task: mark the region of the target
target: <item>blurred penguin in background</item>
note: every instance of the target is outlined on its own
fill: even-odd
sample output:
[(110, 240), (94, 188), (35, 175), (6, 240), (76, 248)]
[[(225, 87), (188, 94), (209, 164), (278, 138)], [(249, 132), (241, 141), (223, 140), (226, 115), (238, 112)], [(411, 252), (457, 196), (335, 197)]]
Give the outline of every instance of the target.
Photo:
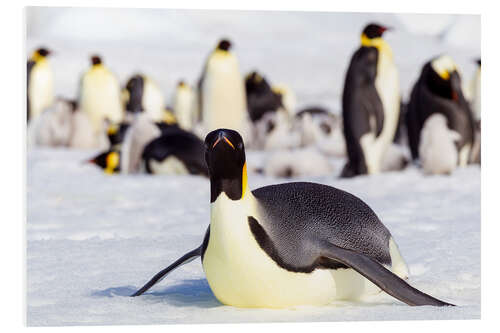
[(53, 147), (68, 146), (72, 135), (72, 119), (76, 104), (68, 100), (60, 98), (57, 98), (53, 105), (38, 116), (38, 117), (31, 119), (28, 128), (28, 144), (31, 146), (49, 146)]
[(450, 130), (447, 124), (448, 120), (443, 114), (435, 113), (428, 117), (423, 126), (421, 134), (421, 138), (419, 146), (419, 154), (421, 163), (424, 173), (429, 174), (450, 174), (454, 171), (458, 164), (458, 152), (456, 146), (456, 142), (460, 140), (460, 136), (457, 132)]
[(469, 89), (471, 94), (470, 98), (470, 102), (473, 114), (474, 120), (475, 135), (474, 140), (473, 147), (471, 152), (470, 163), (481, 164), (481, 60), (480, 58), (476, 60), (477, 68), (473, 78), (470, 82)]
[(460, 137), (456, 144), (458, 151), (458, 165), (463, 166), (467, 164), (469, 160), (469, 156), (473, 145), (474, 137), (473, 117), (468, 103), (465, 99), (462, 90), (461, 78), (455, 63), (448, 55), (443, 55), (433, 59), (425, 64), (423, 68), (420, 76), (413, 88), (408, 106), (408, 112), (406, 117), (409, 143), (413, 159), (419, 158), (419, 149), (422, 129), (427, 118), (435, 113), (440, 113), (446, 117), (449, 129), (458, 133)]
[(195, 113), (195, 95), (192, 88), (188, 84), (181, 80), (177, 85), (175, 92), (174, 99), (174, 106), (173, 108), (174, 114), (180, 127), (186, 130), (191, 130), (197, 121), (197, 117)]
[(44, 109), (52, 105), (54, 98), (53, 73), (48, 60), (48, 57), (51, 53), (51, 51), (43, 47), (36, 50), (28, 61), (27, 66), (27, 114), (28, 120), (36, 118), (42, 113)]
[(298, 146), (300, 140), (295, 133), (291, 131), (292, 125), (289, 113), (285, 108), (282, 102), (282, 95), (274, 91), (266, 79), (261, 75), (254, 70), (245, 77), (245, 86), (247, 105), (249, 117), (254, 126), (253, 131), (253, 139), (249, 146), (259, 149), (271, 150), (276, 149), (290, 148)]
[(305, 147), (312, 145), (316, 146), (321, 152), (331, 156), (344, 157), (346, 151), (343, 130), (343, 126), (341, 117), (328, 111), (327, 109), (320, 107), (309, 107), (299, 111), (295, 116), (295, 128), (300, 132), (301, 138), (301, 146)]
[(143, 111), (146, 114), (154, 121), (161, 121), (163, 117), (164, 104), (164, 97), (162, 91), (152, 79), (142, 74), (136, 74), (129, 79), (122, 94), (123, 101), (125, 102), (125, 110), (129, 113), (135, 114)]
[(382, 37), (389, 28), (376, 24), (369, 24), (364, 29), (361, 36), (361, 47), (353, 54), (346, 76), (342, 99), (344, 132), (346, 142), (348, 161), (341, 174), (342, 177), (351, 177), (363, 174), (375, 174), (382, 171), (382, 162), (386, 151), (394, 139), (399, 119), (400, 106), (399, 78), (397, 69), (394, 63), (391, 47)]
[(109, 143), (106, 136), (104, 132), (99, 133), (99, 135), (95, 135), (90, 119), (87, 113), (83, 112), (78, 106), (76, 101), (73, 102), (72, 130), (71, 137), (69, 143), (69, 147), (79, 149), (103, 149), (109, 146)]
[(82, 111), (88, 115), (96, 135), (100, 135), (105, 131), (104, 127), (104, 123), (106, 119), (113, 123), (120, 123), (124, 118), (124, 113), (121, 98), (121, 92), (118, 80), (112, 72), (104, 66), (100, 57), (95, 55), (91, 57), (91, 67), (83, 76), (80, 83), (79, 101), (79, 105)]
[(269, 156), (265, 162), (263, 170), (264, 174), (268, 176), (283, 178), (312, 177), (327, 176), (333, 174), (334, 168), (324, 155), (314, 148), (302, 148), (302, 149), (282, 151), (275, 152)]
[(244, 81), (239, 70), (239, 66), (237, 58), (231, 51), (231, 41), (224, 39), (220, 41), (215, 49), (210, 55), (205, 65), (204, 70), (199, 83), (199, 95), (202, 121), (205, 133), (220, 128), (229, 128), (237, 131), (242, 135), (245, 140), (248, 140), (249, 130)]

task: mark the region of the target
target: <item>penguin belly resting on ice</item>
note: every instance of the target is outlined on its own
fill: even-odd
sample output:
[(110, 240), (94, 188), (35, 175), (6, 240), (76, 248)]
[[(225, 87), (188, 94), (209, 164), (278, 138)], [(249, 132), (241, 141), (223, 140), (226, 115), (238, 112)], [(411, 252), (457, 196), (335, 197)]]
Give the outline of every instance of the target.
[(36, 50), (28, 61), (27, 66), (27, 116), (28, 120), (37, 118), (46, 108), (51, 106), (54, 100), (53, 83), (53, 73), (48, 60), (51, 51), (43, 47)]
[[(133, 148), (138, 151), (139, 157), (135, 157), (136, 153), (134, 150), (134, 157), (138, 166), (136, 172), (143, 171), (150, 174), (166, 174), (170, 175), (179, 174), (208, 175), (207, 169), (204, 159), (204, 144), (197, 136), (176, 126), (170, 126), (164, 127), (153, 123), (153, 126), (158, 126), (157, 130), (160, 136), (150, 138), (150, 141), (143, 143)], [(130, 161), (130, 157), (126, 158), (126, 153), (130, 154), (130, 150), (122, 149), (124, 145), (116, 144), (106, 151), (93, 158), (89, 162), (93, 163), (100, 167), (108, 174), (124, 172), (123, 168)], [(121, 130), (117, 128), (117, 134)]]
[(367, 205), (358, 198), (344, 191), (324, 185), (301, 182), (267, 186), (252, 191), (248, 186), (245, 153), (242, 137), (235, 131), (228, 129), (218, 129), (208, 134), (205, 140), (205, 157), (209, 171), (211, 195), (210, 224), (201, 245), (186, 254), (156, 275), (132, 296), (141, 295), (173, 270), (178, 267), (200, 257), (210, 287), (217, 299), (223, 304), (242, 307), (282, 308), (300, 305), (325, 305), (336, 299), (357, 299), (377, 286), (394, 297), (410, 305), (429, 305), (440, 306), (449, 305), (410, 286), (405, 280), (408, 274), (407, 267), (390, 232)]
[(424, 173), (431, 174), (450, 174), (454, 171), (458, 164), (458, 153), (456, 144), (460, 139), (460, 135), (456, 132), (448, 128), (447, 124), (447, 120), (445, 116), (439, 113), (435, 113), (427, 118), (422, 129), (419, 150), (420, 160)]
[(361, 38), (361, 46), (353, 55), (346, 75), (342, 99), (344, 132), (348, 157), (348, 161), (343, 170), (341, 176), (348, 177), (364, 174), (375, 174), (381, 172), (384, 154), (392, 142), (397, 129), (400, 107), (399, 79), (397, 70), (393, 61), (392, 51), (389, 45), (382, 37), (387, 28), (376, 24), (368, 24), (363, 31)]
[(461, 79), (455, 63), (449, 56), (443, 55), (433, 59), (424, 65), (420, 77), (413, 87), (408, 108), (408, 112), (406, 118), (408, 133), (408, 138), (413, 159), (418, 159), (422, 128), (427, 119), (436, 112), (446, 116), (448, 127), (460, 135), (460, 139), (456, 143), (458, 150), (458, 166), (465, 166), (469, 161), (470, 153), (474, 143), (474, 125), (473, 116), (468, 103), (465, 99), (462, 90)]

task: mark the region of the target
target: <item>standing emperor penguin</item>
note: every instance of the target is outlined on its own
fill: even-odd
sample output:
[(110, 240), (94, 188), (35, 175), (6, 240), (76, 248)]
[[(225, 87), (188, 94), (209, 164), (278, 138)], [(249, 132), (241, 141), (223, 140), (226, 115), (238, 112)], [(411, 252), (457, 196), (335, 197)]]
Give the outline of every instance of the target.
[(470, 152), (473, 146), (474, 138), (474, 125), (473, 116), (468, 103), (465, 99), (462, 89), (461, 79), (455, 63), (448, 55), (441, 55), (426, 63), (423, 68), (420, 77), (413, 87), (408, 108), (406, 119), (408, 131), (408, 138), (413, 159), (419, 159), (419, 149), (422, 129), (427, 118), (435, 113), (441, 113), (447, 118), (447, 125), (449, 129), (458, 133), (460, 137), (456, 144), (458, 152), (458, 165), (463, 166), (468, 163)]
[(195, 104), (195, 96), (193, 91), (191, 87), (183, 81), (181, 80), (177, 85), (175, 92), (174, 99), (174, 103), (173, 110), (176, 118), (180, 127), (186, 130), (191, 130), (197, 120), (194, 112)]
[(54, 99), (53, 76), (53, 72), (47, 59), (51, 52), (45, 48), (40, 48), (36, 50), (28, 61), (27, 66), (27, 116), (28, 120), (33, 119), (40, 115), (44, 109), (52, 105)]
[(380, 172), (384, 154), (392, 142), (396, 132), (399, 117), (400, 105), (399, 79), (397, 69), (393, 61), (392, 51), (389, 44), (381, 37), (388, 28), (375, 24), (368, 24), (361, 34), (361, 46), (352, 57), (346, 76), (342, 99), (344, 127), (344, 134), (346, 142), (348, 161), (342, 172), (342, 177), (350, 177), (362, 174), (375, 174)]
[(379, 288), (396, 298), (410, 305), (449, 305), (412, 287), (403, 280), (407, 278), (407, 267), (390, 232), (367, 205), (357, 197), (341, 190), (321, 184), (299, 182), (267, 186), (251, 191), (247, 183), (246, 159), (242, 137), (235, 131), (228, 129), (219, 129), (209, 133), (205, 140), (205, 156), (210, 176), (211, 198), (210, 225), (200, 246), (189, 252), (153, 277), (148, 283), (132, 296), (137, 296), (142, 294), (172, 270), (200, 256), (209, 285), (217, 299), (223, 304), (242, 307), (282, 308), (301, 305), (323, 305), (337, 299), (357, 299), (366, 293), (372, 293)]
[(123, 92), (123, 97), (125, 104), (125, 110), (132, 113), (143, 112), (149, 116), (154, 121), (160, 121), (163, 119), (164, 103), (164, 97), (162, 91), (154, 81), (147, 76), (140, 74), (135, 74), (128, 81)]
[(98, 135), (104, 131), (103, 127), (105, 119), (109, 120), (112, 123), (120, 123), (124, 117), (124, 113), (121, 98), (121, 92), (118, 80), (112, 72), (104, 66), (99, 56), (91, 56), (91, 67), (83, 76), (80, 83), (79, 101), (80, 109), (89, 116), (94, 132)]
[(199, 85), (200, 102), (202, 120), (205, 133), (223, 127), (230, 128), (239, 131), (245, 137), (249, 135), (244, 81), (239, 69), (238, 61), (235, 55), (230, 51), (231, 45), (230, 41), (223, 39), (218, 44), (216, 48), (210, 55), (206, 63)]

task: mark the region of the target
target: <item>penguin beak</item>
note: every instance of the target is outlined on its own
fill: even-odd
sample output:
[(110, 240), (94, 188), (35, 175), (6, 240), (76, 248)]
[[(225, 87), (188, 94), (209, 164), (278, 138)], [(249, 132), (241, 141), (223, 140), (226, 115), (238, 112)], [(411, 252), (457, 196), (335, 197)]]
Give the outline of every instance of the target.
[(212, 150), (221, 140), (224, 140), (234, 151), (235, 149), (235, 147), (232, 142), (228, 139), (221, 133), (220, 133), (217, 139), (212, 146)]
[(91, 163), (89, 164), (94, 164), (96, 163), (95, 159), (88, 159), (90, 160), (83, 161), (82, 164), (86, 164)]

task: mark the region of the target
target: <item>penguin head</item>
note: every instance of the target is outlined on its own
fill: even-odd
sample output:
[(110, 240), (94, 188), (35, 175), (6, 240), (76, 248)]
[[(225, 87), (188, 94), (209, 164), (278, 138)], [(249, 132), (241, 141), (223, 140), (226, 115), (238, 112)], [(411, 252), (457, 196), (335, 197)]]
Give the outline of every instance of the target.
[(427, 78), (427, 84), (431, 92), (444, 98), (458, 100), (458, 98), (461, 93), (461, 80), (456, 63), (454, 62), (452, 58), (446, 55), (442, 55), (432, 60), (430, 63), (431, 70)]
[(230, 50), (231, 46), (231, 42), (230, 41), (226, 39), (221, 39), (223, 40), (220, 40), (216, 48), (216, 50), (221, 51), (226, 51), (226, 52)]
[(364, 35), (369, 39), (381, 38), (385, 31), (390, 30), (390, 28), (373, 23), (369, 23), (364, 29), (361, 35)]
[(211, 202), (215, 201), (219, 195), (223, 192), (232, 200), (238, 200), (242, 199), (245, 193), (247, 185), (246, 162), (244, 146), (243, 140), (239, 133), (230, 129), (218, 129), (211, 132), (206, 136), (205, 143), (205, 158), (209, 172), (211, 184)]
[(102, 64), (102, 60), (100, 56), (96, 55), (92, 55), (94, 56), (91, 56), (91, 60), (92, 66), (94, 66)]
[(111, 174), (116, 173), (120, 171), (120, 153), (117, 151), (109, 150), (98, 155), (87, 162), (92, 163), (102, 168), (106, 174)]
[(481, 68), (481, 58), (477, 58), (475, 61), (479, 68)]
[(32, 58), (34, 61), (38, 61), (44, 59), (49, 56), (52, 52), (48, 49), (44, 47), (41, 47), (34, 51)]

